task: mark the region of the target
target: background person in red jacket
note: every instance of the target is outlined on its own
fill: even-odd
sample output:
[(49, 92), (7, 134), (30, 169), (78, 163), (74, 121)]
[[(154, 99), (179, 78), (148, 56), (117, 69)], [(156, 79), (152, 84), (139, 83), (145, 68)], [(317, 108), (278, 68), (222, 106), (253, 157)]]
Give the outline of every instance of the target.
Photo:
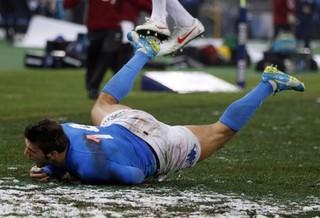
[(132, 47), (127, 38), (127, 33), (131, 32), (135, 27), (137, 25), (142, 11), (149, 13), (151, 13), (152, 4), (152, 0), (127, 0), (126, 3), (122, 4), (122, 11), (120, 15), (121, 17), (121, 24), (123, 36), (122, 37), (122, 43), (117, 59), (119, 63), (125, 63), (131, 58), (133, 54), (133, 50)]
[[(144, 5), (145, 0), (140, 0), (136, 1), (132, 0), (88, 0), (87, 3), (86, 24), (88, 31), (88, 36), (89, 44), (87, 52), (87, 62), (86, 69), (85, 84), (89, 98), (96, 99), (99, 93), (99, 87), (107, 70), (110, 69), (114, 72), (117, 72), (128, 59), (129, 55), (123, 55), (122, 42), (122, 32), (120, 22), (125, 19), (124, 14), (132, 14), (132, 12), (124, 11), (124, 4), (133, 4), (137, 6)], [(78, 0), (64, 0), (64, 7), (67, 9), (77, 5), (82, 1)], [(130, 16), (136, 16), (135, 14)]]
[(294, 0), (273, 0), (273, 13), (274, 33), (274, 37), (276, 37), (277, 36), (279, 32), (284, 31), (289, 32), (289, 31), (293, 33), (296, 20), (295, 17), (296, 5), (296, 1)]

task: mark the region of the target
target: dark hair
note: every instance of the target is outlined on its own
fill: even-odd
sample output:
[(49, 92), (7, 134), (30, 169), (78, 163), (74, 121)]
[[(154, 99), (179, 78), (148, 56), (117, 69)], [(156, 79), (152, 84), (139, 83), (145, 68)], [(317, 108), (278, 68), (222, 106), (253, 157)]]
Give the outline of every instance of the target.
[(45, 154), (47, 154), (53, 151), (56, 151), (60, 153), (64, 151), (68, 145), (69, 141), (67, 137), (63, 131), (62, 126), (57, 122), (53, 120), (47, 119), (45, 119), (29, 125), (25, 128), (24, 135), (29, 141), (39, 147), (44, 153)]

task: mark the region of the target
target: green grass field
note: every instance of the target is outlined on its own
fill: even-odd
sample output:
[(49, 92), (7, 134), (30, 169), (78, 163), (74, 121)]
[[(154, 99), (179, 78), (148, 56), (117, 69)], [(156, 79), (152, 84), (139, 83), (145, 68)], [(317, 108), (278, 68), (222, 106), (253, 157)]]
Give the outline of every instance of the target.
[[(199, 190), (205, 192), (243, 196), (254, 201), (267, 199), (271, 202), (287, 205), (293, 207), (291, 202), (304, 202), (301, 206), (308, 206), (308, 199), (313, 198), (320, 200), (320, 136), (319, 132), (320, 122), (320, 77), (318, 73), (303, 73), (296, 75), (306, 83), (306, 89), (305, 93), (283, 92), (269, 98), (245, 128), (227, 145), (215, 155), (191, 169), (170, 177), (167, 181), (160, 183), (154, 183), (148, 182), (132, 189), (142, 192), (151, 188), (157, 190), (172, 190), (163, 193), (169, 195), (176, 192), (180, 193), (189, 190)], [(33, 70), (21, 68), (17, 70), (0, 70), (0, 189), (4, 193), (9, 186), (8, 181), (17, 180), (18, 186), (34, 185), (41, 188), (44, 194), (47, 188), (51, 189), (60, 185), (65, 188), (71, 186), (67, 184), (51, 184), (47, 186), (31, 181), (28, 177), (28, 173), (31, 163), (23, 158), (24, 145), (23, 132), (25, 126), (30, 122), (47, 117), (57, 119), (63, 122), (68, 121), (89, 124), (89, 111), (93, 102), (87, 99), (83, 83), (84, 74), (82, 70)], [(260, 75), (249, 69), (247, 77), (247, 88), (243, 92), (230, 94), (222, 93), (215, 94), (203, 93), (181, 95), (170, 93), (160, 93), (144, 92), (140, 90), (138, 80), (132, 93), (127, 97), (123, 103), (135, 108), (143, 109), (151, 113), (160, 120), (169, 124), (203, 124), (215, 122), (230, 103), (240, 97), (260, 80)], [(207, 68), (206, 71), (232, 82), (235, 78), (235, 68)], [(199, 209), (201, 203), (196, 207), (171, 206), (166, 207), (167, 213), (174, 211), (181, 215), (186, 215)], [(295, 211), (290, 215), (310, 217), (320, 214), (320, 207), (312, 210)], [(89, 187), (90, 190), (108, 191), (112, 193), (121, 190), (131, 190), (131, 187), (103, 187)], [(82, 203), (75, 200), (68, 200), (78, 208), (98, 208), (89, 203)], [(127, 207), (118, 205), (112, 208), (118, 212), (125, 211)], [(151, 206), (148, 211), (157, 216), (157, 211)], [(18, 210), (10, 215), (25, 215)], [(214, 209), (204, 214), (215, 214)], [(256, 215), (252, 211), (246, 215)], [(31, 189), (30, 198), (35, 189)], [(9, 215), (4, 213), (0, 215)]]

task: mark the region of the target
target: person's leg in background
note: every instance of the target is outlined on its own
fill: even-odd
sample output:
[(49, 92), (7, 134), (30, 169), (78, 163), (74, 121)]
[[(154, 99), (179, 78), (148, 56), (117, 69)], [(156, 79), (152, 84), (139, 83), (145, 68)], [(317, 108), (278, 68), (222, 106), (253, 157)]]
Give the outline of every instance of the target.
[(111, 68), (116, 59), (115, 53), (120, 49), (121, 45), (122, 34), (120, 30), (107, 30), (99, 32), (101, 39), (100, 47), (96, 51), (96, 58), (93, 72), (90, 76), (87, 81), (88, 96), (92, 99), (96, 99), (99, 94), (100, 85), (102, 81), (107, 70)]
[(122, 66), (128, 62), (133, 55), (133, 50), (131, 45), (129, 44), (131, 43), (122, 43), (120, 47), (114, 54), (115, 59), (114, 60), (112, 64), (111, 62), (111, 68), (114, 74), (118, 72), (122, 67)]
[(87, 50), (87, 60), (86, 67), (85, 82), (85, 86), (87, 91), (88, 97), (93, 99), (97, 97), (98, 92), (92, 88), (90, 84), (91, 80), (95, 73), (98, 60), (100, 52), (103, 42), (103, 36), (98, 32), (89, 31), (88, 36), (89, 44)]
[(2, 0), (1, 3), (1, 10), (4, 24), (5, 32), (6, 35), (5, 36), (7, 41), (11, 43), (13, 42), (15, 33), (15, 5), (14, 1), (10, 1)]

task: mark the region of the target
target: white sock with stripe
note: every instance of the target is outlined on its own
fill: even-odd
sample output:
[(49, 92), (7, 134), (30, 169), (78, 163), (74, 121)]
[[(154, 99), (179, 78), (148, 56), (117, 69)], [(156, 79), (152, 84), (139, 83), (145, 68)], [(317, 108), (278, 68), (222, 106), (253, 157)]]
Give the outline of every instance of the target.
[[(167, 0), (166, 8), (169, 16), (174, 20), (176, 25), (179, 27), (189, 27), (193, 25), (194, 19), (192, 15), (182, 6), (178, 0)], [(156, 1), (158, 0), (154, 0)]]
[(151, 18), (152, 20), (156, 20), (161, 22), (165, 24), (167, 23), (166, 20), (167, 15), (166, 8), (166, 0), (152, 0), (152, 11)]

